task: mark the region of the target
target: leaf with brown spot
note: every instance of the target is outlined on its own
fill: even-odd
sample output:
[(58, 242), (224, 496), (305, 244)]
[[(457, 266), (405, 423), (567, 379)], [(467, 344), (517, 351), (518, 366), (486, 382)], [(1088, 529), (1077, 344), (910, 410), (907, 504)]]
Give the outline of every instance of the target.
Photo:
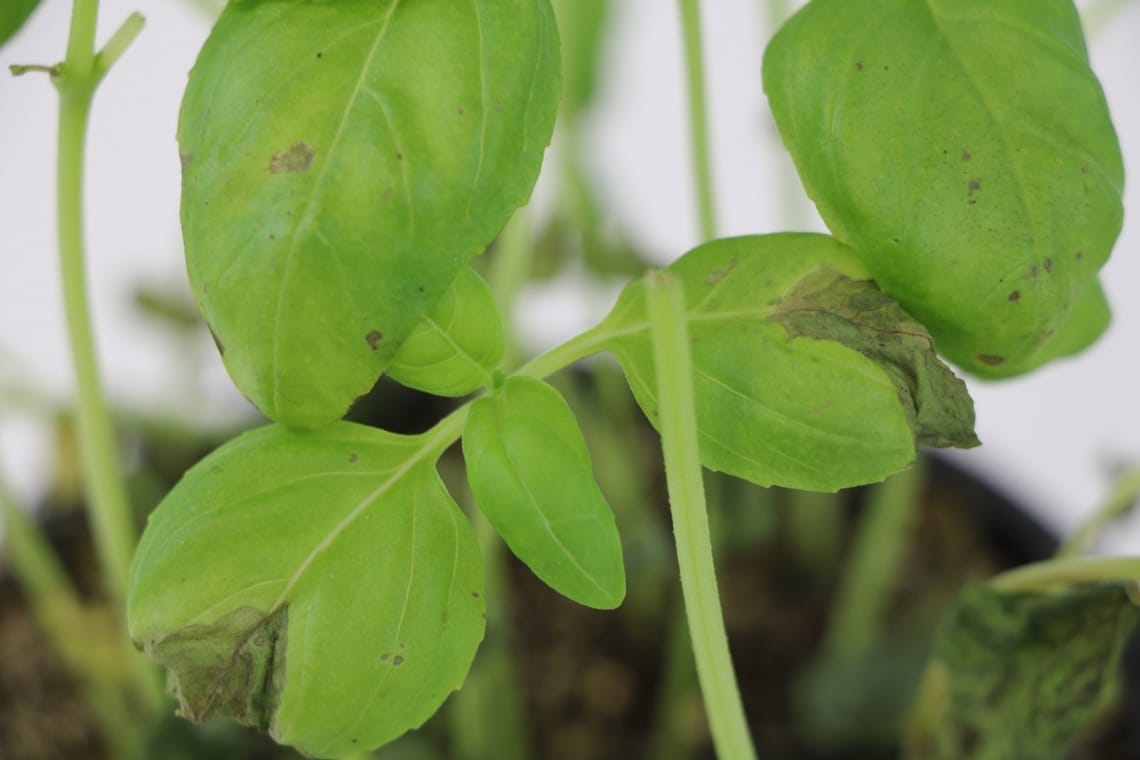
[[(425, 721), (465, 676), (484, 630), (482, 590), (482, 567), (473, 531), (434, 469), (440, 445), (429, 436), (408, 437), (341, 422), (316, 431), (294, 431), (275, 424), (235, 438), (193, 467), (152, 514), (133, 561), (127, 615), (130, 635), (150, 657), (166, 667), (184, 715), (198, 721), (222, 715), (265, 729), (276, 739), (315, 757), (338, 757), (385, 743)], [(399, 651), (399, 663), (382, 663), (376, 653)]]
[[(1091, 344), (1108, 325), (1103, 311), (1076, 312), (1071, 294), (1096, 287), (1095, 274), (1106, 261), (1121, 229), (1123, 174), (1121, 154), (1103, 92), (1090, 66), (1078, 14), (1071, 0), (812, 0), (784, 25), (764, 53), (763, 82), (775, 119), (807, 190), (832, 233), (858, 253), (880, 287), (930, 330), (941, 352), (968, 371), (989, 378), (1013, 376)], [(1077, 249), (1086, 252), (1087, 268), (1055, 268), (1051, 277), (1032, 280), (1032, 265), (1059, 261)], [(882, 62), (861, 75), (849, 65), (852, 58)], [(1021, 309), (1010, 311), (1007, 296), (1018, 289)]]
[[(516, 209), (528, 200), (552, 132), (560, 90), (558, 39), (549, 0), (336, 0), (262, 0), (226, 6), (194, 66), (183, 102), (178, 130), (180, 151), (193, 155), (193, 170), (183, 175), (182, 222), (190, 281), (207, 322), (227, 347), (224, 362), (238, 388), (268, 417), (296, 427), (317, 427), (341, 417), (354, 399), (372, 387), (402, 343), (470, 259), (484, 250)], [(385, 336), (381, 343), (360, 339), (374, 331)]]

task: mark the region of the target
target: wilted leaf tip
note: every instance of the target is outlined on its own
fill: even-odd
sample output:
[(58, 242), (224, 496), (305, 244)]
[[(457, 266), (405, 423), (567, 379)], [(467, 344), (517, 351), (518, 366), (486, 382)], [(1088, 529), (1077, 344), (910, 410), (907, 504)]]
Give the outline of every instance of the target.
[(262, 730), (270, 728), (284, 684), (288, 604), (267, 615), (252, 607), (241, 607), (209, 625), (192, 625), (160, 639), (144, 642), (142, 647), (150, 657), (168, 669), (170, 691), (180, 701), (179, 715), (199, 723), (213, 717), (227, 717)]
[(285, 150), (275, 152), (271, 158), (268, 168), (269, 172), (273, 174), (292, 172), (305, 172), (311, 168), (316, 152), (312, 146), (303, 141), (298, 141)]
[(918, 445), (968, 448), (980, 444), (974, 432), (975, 410), (965, 385), (939, 358), (932, 338), (923, 326), (907, 314), (898, 303), (885, 294), (870, 280), (854, 280), (834, 270), (822, 268), (806, 276), (789, 289), (774, 306), (769, 319), (780, 324), (791, 338), (802, 337), (835, 341), (861, 354), (885, 371), (894, 384)]

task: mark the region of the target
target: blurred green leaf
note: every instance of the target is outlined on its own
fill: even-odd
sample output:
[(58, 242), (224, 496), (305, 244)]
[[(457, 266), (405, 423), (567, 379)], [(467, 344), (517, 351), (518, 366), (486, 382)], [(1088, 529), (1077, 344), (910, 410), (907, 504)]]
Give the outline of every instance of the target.
[(1107, 707), (1117, 690), (1117, 671), (1124, 646), (1140, 621), (1140, 612), (1121, 585), (1076, 586), (1063, 592), (1004, 592), (988, 587), (965, 589), (941, 626), (923, 686), (921, 696), (907, 733), (907, 757), (924, 760), (1061, 760), (1093, 718)]
[(0, 5), (0, 46), (4, 45), (21, 29), (32, 13), (39, 6), (40, 0), (4, 0)]

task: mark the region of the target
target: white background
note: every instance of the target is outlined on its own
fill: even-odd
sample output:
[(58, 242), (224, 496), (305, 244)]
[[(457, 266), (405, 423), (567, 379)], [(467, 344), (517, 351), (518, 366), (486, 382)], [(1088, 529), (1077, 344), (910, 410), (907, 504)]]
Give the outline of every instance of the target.
[[(141, 410), (162, 409), (206, 423), (249, 409), (232, 388), (211, 345), (188, 350), (131, 308), (130, 293), (139, 282), (185, 290), (178, 217), (179, 163), (174, 134), (181, 91), (211, 16), (192, 0), (103, 0), (100, 40), (134, 9), (147, 15), (147, 28), (100, 89), (93, 114), (88, 178), (90, 282), (104, 379), (115, 404)], [(1116, 316), (1112, 329), (1096, 347), (1080, 357), (1000, 385), (971, 382), (983, 447), (957, 456), (959, 461), (994, 478), (1062, 530), (1070, 527), (1105, 494), (1115, 466), (1140, 464), (1140, 360), (1136, 354), (1140, 337), (1140, 264), (1136, 182), (1128, 183), (1125, 230), (1103, 275)], [(28, 25), (0, 54), (0, 257), (0, 386), (28, 389), (49, 403), (66, 405), (72, 386), (58, 284), (54, 224), (55, 92), (44, 76), (8, 77), (8, 63), (53, 63), (63, 56), (70, 2), (46, 0)], [(676, 4), (659, 0), (623, 0), (608, 44), (600, 107), (590, 127), (592, 169), (605, 187), (605, 197), (643, 248), (663, 264), (697, 243)], [(770, 30), (764, 0), (707, 0), (703, 5), (720, 235), (820, 227), (782, 152), (760, 87), (760, 56)], [(1130, 2), (1106, 24), (1090, 24), (1092, 62), (1105, 88), (1124, 151), (1128, 178), (1140, 177), (1140, 103), (1134, 81), (1140, 66), (1140, 2)], [(0, 398), (0, 472), (19, 495), (29, 503), (39, 495), (52, 457), (43, 415)], [(540, 349), (592, 324), (609, 308), (612, 292), (590, 293), (566, 285), (532, 292), (522, 301), (529, 344)], [(1140, 553), (1140, 524), (1109, 537), (1107, 548)]]

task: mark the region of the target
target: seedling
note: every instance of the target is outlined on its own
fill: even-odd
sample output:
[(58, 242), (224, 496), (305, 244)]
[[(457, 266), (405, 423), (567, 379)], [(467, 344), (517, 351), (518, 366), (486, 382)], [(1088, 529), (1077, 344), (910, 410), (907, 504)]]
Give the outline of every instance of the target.
[[(627, 287), (601, 324), (517, 368), (505, 362), (505, 339), (495, 295), (469, 265), (529, 198), (554, 127), (560, 95), (558, 32), (549, 0), (476, 0), (469, 4), (367, 0), (247, 0), (226, 6), (190, 75), (178, 131), (183, 170), (182, 216), (189, 280), (235, 384), (273, 423), (230, 441), (191, 469), (151, 517), (131, 566), (127, 615), (132, 640), (166, 669), (183, 715), (198, 721), (222, 714), (252, 725), (314, 757), (337, 757), (383, 745), (426, 720), (464, 680), (484, 631), (483, 569), (471, 526), (436, 472), (441, 454), (460, 441), (474, 500), (511, 550), (553, 589), (586, 606), (613, 609), (625, 594), (621, 542), (574, 414), (547, 377), (599, 351), (616, 355), (640, 408), (662, 434), (687, 612), (715, 739), (725, 758), (752, 754), (721, 624), (700, 475), (702, 466), (761, 484), (824, 491), (880, 481), (912, 465), (918, 446), (976, 446), (972, 401), (939, 354), (981, 377), (1010, 377), (1085, 348), (1103, 331), (1109, 314), (1097, 278), (1121, 226), (1122, 162), (1103, 94), (1089, 67), (1077, 14), (1068, 0), (941, 4), (920, 0), (815, 0), (785, 25), (766, 51), (763, 80), (777, 123), (807, 189), (833, 234), (784, 233), (709, 241)], [(421, 435), (400, 435), (340, 420), (384, 372), (403, 384), (437, 395), (474, 397)], [(684, 3), (687, 39), (697, 39), (695, 3)], [(699, 97), (699, 59), (689, 61)]]

